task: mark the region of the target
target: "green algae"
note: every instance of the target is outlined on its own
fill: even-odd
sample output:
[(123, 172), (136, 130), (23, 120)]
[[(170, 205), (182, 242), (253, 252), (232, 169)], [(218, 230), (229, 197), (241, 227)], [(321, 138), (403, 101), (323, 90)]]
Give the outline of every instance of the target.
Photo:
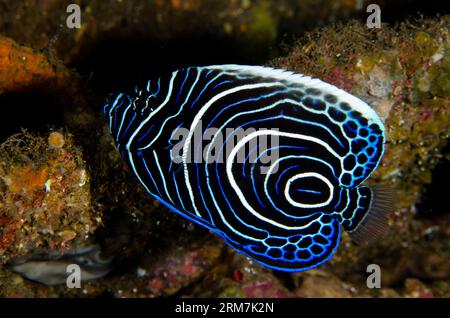
[[(422, 190), (433, 181), (432, 175), (434, 167), (441, 161), (450, 135), (450, 92), (448, 88), (449, 74), (448, 70), (450, 47), (448, 41), (450, 25), (446, 17), (430, 20), (410, 21), (391, 28), (384, 26), (378, 30), (370, 30), (360, 23), (352, 22), (346, 25), (339, 24), (335, 27), (327, 27), (310, 35), (290, 50), (287, 56), (273, 61), (274, 66), (283, 67), (330, 81), (369, 102), (385, 121), (387, 137), (386, 151), (381, 164), (368, 181), (383, 184), (394, 189), (396, 197), (395, 212), (391, 219), (391, 234), (380, 242), (360, 247), (353, 245), (345, 234), (335, 257), (322, 267), (340, 277), (358, 285), (365, 281), (361, 273), (367, 265), (374, 262), (381, 265), (385, 273), (384, 285), (396, 285), (410, 275), (418, 272), (419, 259), (425, 259), (428, 251), (439, 249), (449, 259), (448, 252), (444, 247), (446, 229), (450, 226), (446, 217), (436, 220), (438, 229), (432, 242), (422, 243), (419, 233), (424, 233), (433, 223), (416, 219), (416, 206), (420, 203)], [(436, 272), (441, 271), (447, 272), (445, 262), (436, 265)], [(341, 80), (335, 76), (335, 69), (340, 69), (340, 76)], [(422, 256), (416, 257), (419, 250)]]
[(261, 45), (261, 44), (270, 45), (274, 43), (277, 37), (278, 31), (278, 22), (272, 13), (272, 9), (273, 3), (268, 1), (264, 1), (257, 4), (253, 9), (250, 21), (248, 24), (248, 29), (246, 35), (247, 39)]

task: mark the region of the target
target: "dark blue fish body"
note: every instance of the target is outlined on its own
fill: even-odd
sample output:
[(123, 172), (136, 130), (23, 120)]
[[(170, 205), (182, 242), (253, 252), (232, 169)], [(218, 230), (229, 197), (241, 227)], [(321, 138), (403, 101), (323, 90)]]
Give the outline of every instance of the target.
[[(316, 267), (329, 259), (338, 246), (342, 227), (357, 242), (379, 235), (385, 227), (387, 207), (384, 193), (375, 187), (359, 186), (378, 165), (383, 153), (384, 135), (383, 125), (376, 113), (363, 101), (327, 83), (288, 71), (257, 66), (220, 65), (216, 66), (184, 68), (152, 81), (131, 93), (122, 93), (112, 97), (103, 108), (118, 150), (145, 189), (154, 197), (172, 210), (220, 235), (231, 247), (270, 268), (286, 271), (300, 271)], [(263, 137), (276, 137), (277, 143), (262, 151), (254, 140)], [(188, 132), (178, 150), (174, 135), (182, 126)], [(277, 153), (276, 159), (269, 163), (261, 161), (263, 152)], [(254, 131), (236, 141), (234, 133), (237, 128)], [(248, 149), (247, 155), (239, 162), (236, 158), (240, 149)], [(252, 152), (259, 154), (254, 161), (250, 160)], [(207, 133), (210, 128), (216, 128), (214, 133)], [(268, 173), (260, 173), (265, 166)], [(215, 156), (224, 160), (211, 160)]]
[(51, 251), (47, 253), (39, 254), (32, 254), (16, 257), (8, 262), (7, 267), (14, 272), (20, 274), (29, 279), (38, 282), (48, 285), (52, 285), (65, 284), (71, 271), (68, 272), (68, 266), (73, 265), (78, 265), (80, 269), (80, 280), (85, 281), (101, 278), (106, 275), (113, 269), (114, 263), (114, 257), (103, 258), (101, 254), (101, 247), (98, 245), (90, 245), (85, 247), (81, 247), (62, 253), (55, 251)]

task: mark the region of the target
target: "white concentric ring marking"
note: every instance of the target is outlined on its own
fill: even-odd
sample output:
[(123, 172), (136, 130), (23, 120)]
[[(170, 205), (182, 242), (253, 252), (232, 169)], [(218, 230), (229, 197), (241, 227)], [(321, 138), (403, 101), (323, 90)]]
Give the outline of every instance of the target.
[[(249, 204), (234, 177), (232, 171), (232, 167), (234, 158), (241, 147), (242, 147), (250, 140), (260, 135), (275, 135), (298, 139), (308, 140), (316, 143), (322, 146), (335, 157), (339, 158), (338, 154), (325, 142), (317, 138), (310, 136), (299, 134), (269, 130), (260, 130), (247, 135), (238, 142), (231, 152), (226, 161), (226, 172), (228, 180), (238, 196), (240, 201), (249, 212), (260, 219), (277, 227), (289, 230), (297, 230), (305, 228), (310, 225), (302, 226), (290, 226), (279, 223), (260, 214)], [(224, 220), (223, 214), (219, 212), (220, 217)]]
[[(330, 203), (333, 198), (333, 192), (334, 188), (330, 181), (326, 178), (320, 174), (313, 172), (303, 173), (297, 174), (287, 180), (284, 192), (286, 198), (289, 203), (294, 206), (301, 208), (317, 208), (325, 206)], [(293, 200), (289, 193), (289, 190), (291, 183), (298, 179), (305, 178), (309, 178), (307, 177), (312, 177), (317, 178), (324, 182), (328, 187), (330, 191), (330, 194), (328, 198), (325, 202), (314, 204), (306, 204), (297, 202)]]
[[(268, 170), (268, 171), (264, 180), (264, 192), (266, 196), (272, 204), (274, 207), (276, 209), (285, 215), (289, 217), (293, 217), (294, 216), (288, 214), (280, 209), (277, 208), (271, 197), (268, 192), (268, 186), (269, 178), (274, 172), (273, 173), (274, 168), (278, 166), (282, 161), (290, 159), (306, 159), (320, 162), (326, 165), (331, 169), (329, 170), (333, 170), (333, 168), (329, 163), (324, 161), (319, 158), (303, 155), (288, 155), (290, 156), (285, 156), (276, 160), (274, 163), (272, 163)], [(297, 219), (302, 218), (300, 217), (294, 217)], [(304, 218), (309, 217), (307, 216), (302, 217)], [(334, 196), (334, 191), (333, 194)]]

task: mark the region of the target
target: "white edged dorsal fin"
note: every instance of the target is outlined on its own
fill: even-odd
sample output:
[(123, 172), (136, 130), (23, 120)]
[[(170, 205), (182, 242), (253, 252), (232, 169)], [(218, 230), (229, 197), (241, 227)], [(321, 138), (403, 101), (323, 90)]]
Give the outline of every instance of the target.
[(318, 79), (298, 73), (279, 68), (275, 68), (263, 66), (240, 65), (236, 64), (225, 64), (223, 65), (215, 65), (204, 67), (207, 69), (214, 69), (242, 75), (248, 75), (283, 82), (287, 82), (293, 85), (299, 85), (300, 87), (317, 89), (321, 91), (323, 95), (329, 94), (335, 96), (339, 102), (336, 103), (347, 103), (350, 107), (359, 112), (370, 121), (378, 125), (384, 133), (384, 126), (376, 112), (366, 103), (357, 97), (335, 86)]

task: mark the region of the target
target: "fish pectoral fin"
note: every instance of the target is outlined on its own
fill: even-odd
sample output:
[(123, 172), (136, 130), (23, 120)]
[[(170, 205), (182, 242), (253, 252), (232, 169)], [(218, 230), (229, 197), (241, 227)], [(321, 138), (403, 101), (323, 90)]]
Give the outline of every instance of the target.
[(354, 192), (349, 195), (350, 202), (347, 209), (341, 213), (341, 225), (355, 243), (360, 244), (367, 242), (373, 241), (385, 235), (389, 229), (388, 220), (389, 215), (394, 211), (394, 196), (391, 188), (385, 186), (373, 185), (350, 189), (349, 192)]

